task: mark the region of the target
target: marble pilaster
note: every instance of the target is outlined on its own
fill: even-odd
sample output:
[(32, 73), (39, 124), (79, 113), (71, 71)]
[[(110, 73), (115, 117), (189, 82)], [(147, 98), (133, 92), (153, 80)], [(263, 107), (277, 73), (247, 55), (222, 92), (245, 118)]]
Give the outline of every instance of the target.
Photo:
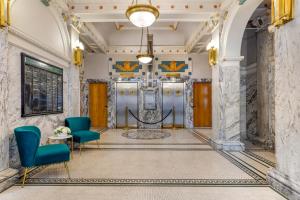
[(0, 29), (0, 108), (1, 106), (0, 113), (0, 128), (1, 132), (0, 133), (0, 192), (1, 192), (8, 188), (16, 182), (18, 178), (18, 171), (14, 169), (9, 168), (9, 136), (8, 111), (9, 80), (8, 73), (8, 40), (7, 42), (8, 30), (6, 29)]
[(277, 163), (276, 168), (268, 174), (268, 180), (274, 188), (284, 193), (290, 199), (300, 199), (300, 148), (299, 144), (300, 138), (300, 78), (300, 67), (299, 69), (300, 58), (299, 54), (300, 50), (300, 2), (295, 0), (295, 19), (281, 27), (275, 30), (274, 46), (275, 52), (275, 125), (276, 155)]
[(0, 171), (7, 169), (9, 166), (9, 136), (8, 129), (7, 116), (8, 106), (7, 102), (8, 98), (8, 58), (8, 40), (7, 42), (8, 30), (6, 29), (0, 29), (0, 84), (0, 105), (1, 109), (0, 114), (0, 131), (1, 129), (0, 136)]
[(188, 128), (192, 128), (194, 127), (194, 123), (193, 106), (193, 84), (195, 80), (191, 79), (190, 79), (185, 82), (185, 102), (184, 100), (186, 106), (185, 109), (185, 127)]
[(274, 118), (275, 120), (274, 111), (274, 50), (274, 38), (273, 33), (269, 33), (267, 30), (257, 33), (257, 108), (258, 106), (257, 115), (257, 135), (254, 139), (265, 145), (265, 147), (270, 148), (274, 148), (275, 141), (274, 130)]
[(226, 58), (213, 68), (213, 109), (213, 129), (214, 131), (213, 142), (216, 148), (220, 149), (229, 150), (240, 150), (244, 149), (244, 145), (240, 141), (240, 64), (241, 58)]

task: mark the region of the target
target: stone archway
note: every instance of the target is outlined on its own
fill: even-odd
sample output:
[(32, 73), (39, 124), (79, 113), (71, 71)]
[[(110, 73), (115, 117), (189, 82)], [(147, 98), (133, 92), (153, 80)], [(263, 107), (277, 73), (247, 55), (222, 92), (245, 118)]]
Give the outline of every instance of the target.
[(240, 61), (244, 59), (241, 55), (241, 45), (244, 31), (248, 21), (255, 10), (263, 0), (248, 0), (243, 4), (235, 4), (230, 7), (226, 18), (223, 22), (222, 30), (219, 30), (220, 45), (219, 54), (219, 64), (213, 68), (213, 121), (214, 143), (217, 148), (227, 150), (242, 150), (245, 148), (243, 143), (240, 140), (240, 125), (241, 121), (240, 116)]

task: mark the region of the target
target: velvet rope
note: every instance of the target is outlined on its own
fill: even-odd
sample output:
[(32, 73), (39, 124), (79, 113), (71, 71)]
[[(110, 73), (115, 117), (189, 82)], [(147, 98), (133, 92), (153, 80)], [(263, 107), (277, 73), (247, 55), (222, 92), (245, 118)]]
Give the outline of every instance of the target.
[(146, 122), (142, 121), (135, 116), (130, 109), (128, 110), (131, 115), (138, 121), (144, 124), (148, 124), (151, 125), (160, 123), (164, 121), (173, 111), (172, 108), (167, 115), (161, 120), (157, 122)]

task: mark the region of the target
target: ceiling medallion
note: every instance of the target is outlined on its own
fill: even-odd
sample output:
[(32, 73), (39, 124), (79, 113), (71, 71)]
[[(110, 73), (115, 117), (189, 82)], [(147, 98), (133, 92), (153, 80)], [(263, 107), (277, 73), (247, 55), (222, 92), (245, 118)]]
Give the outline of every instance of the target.
[[(159, 10), (151, 4), (151, 0), (149, 0), (149, 4), (138, 4), (138, 0), (133, 0), (132, 4), (126, 11), (126, 15), (127, 17), (135, 26), (140, 27), (148, 27), (150, 26), (158, 19), (159, 15)], [(135, 1), (135, 5), (134, 3)]]

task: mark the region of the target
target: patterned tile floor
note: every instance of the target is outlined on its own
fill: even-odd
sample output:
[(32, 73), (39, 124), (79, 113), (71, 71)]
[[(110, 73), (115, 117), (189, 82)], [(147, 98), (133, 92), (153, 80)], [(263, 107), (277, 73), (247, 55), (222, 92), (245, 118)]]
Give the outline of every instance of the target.
[(208, 142), (209, 130), (194, 130), (180, 129), (176, 130), (166, 130), (171, 132), (171, 137), (153, 140), (138, 140), (122, 137), (123, 130), (107, 130), (102, 134), (101, 149), (97, 149), (95, 144), (86, 145), (81, 157), (76, 150), (73, 160), (69, 164), (72, 179), (66, 179), (66, 172), (61, 164), (35, 170), (31, 174), (26, 187), (21, 189), (19, 185), (14, 186), (0, 194), (0, 200), (13, 200), (17, 199), (32, 200), (47, 198), (57, 200), (64, 199), (128, 199), (132, 200), (139, 199), (188, 199), (258, 199), (275, 200), (284, 199), (281, 195), (271, 189), (265, 181), (266, 172), (275, 164), (268, 153), (253, 152), (249, 151), (243, 152), (226, 152), (213, 150)]

